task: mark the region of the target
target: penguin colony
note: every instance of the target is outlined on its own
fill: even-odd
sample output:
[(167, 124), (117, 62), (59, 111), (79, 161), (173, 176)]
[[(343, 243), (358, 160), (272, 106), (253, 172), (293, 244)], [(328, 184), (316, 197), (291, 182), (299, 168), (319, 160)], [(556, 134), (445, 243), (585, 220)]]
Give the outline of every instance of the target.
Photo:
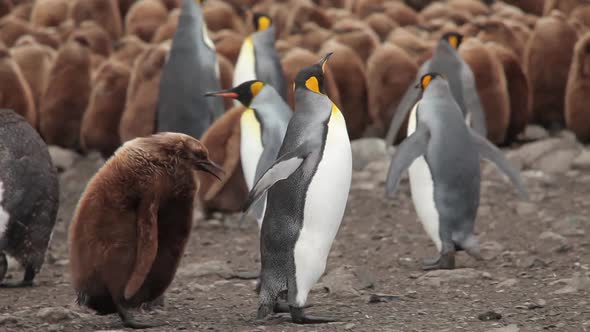
[[(129, 309), (160, 298), (174, 278), (192, 228), (194, 201), (204, 211), (251, 213), (258, 222), (261, 262), (257, 290), (258, 297), (257, 320), (278, 312), (289, 312), (294, 324), (328, 323), (336, 319), (305, 314), (308, 293), (324, 272), (330, 249), (343, 217), (351, 184), (352, 162), (350, 140), (366, 136), (384, 137), (389, 144), (399, 144), (390, 165), (384, 190), (393, 197), (402, 173), (408, 170), (412, 198), (418, 216), (440, 255), (424, 262), (423, 270), (455, 268), (455, 253), (462, 250), (481, 260), (474, 226), (480, 198), (480, 159), (492, 161), (511, 181), (523, 199), (528, 196), (519, 176), (496, 146), (513, 145), (527, 123), (538, 123), (550, 129), (569, 127), (582, 142), (590, 139), (590, 118), (583, 99), (587, 94), (590, 50), (585, 0), (532, 2), (463, 0), (433, 1), (328, 1), (319, 3), (304, 1), (136, 0), (7, 0), (0, 22), (0, 157), (0, 286), (32, 286), (35, 275), (40, 272), (55, 222), (59, 197), (56, 171), (47, 152), (47, 145), (55, 145), (85, 153), (96, 149), (108, 160), (91, 180), (80, 199), (68, 232), (71, 277), (78, 303), (103, 314), (118, 313), (125, 327), (144, 328), (156, 325), (135, 320)], [(25, 270), (23, 280), (14, 284), (2, 283), (7, 270), (6, 255), (15, 257)]]

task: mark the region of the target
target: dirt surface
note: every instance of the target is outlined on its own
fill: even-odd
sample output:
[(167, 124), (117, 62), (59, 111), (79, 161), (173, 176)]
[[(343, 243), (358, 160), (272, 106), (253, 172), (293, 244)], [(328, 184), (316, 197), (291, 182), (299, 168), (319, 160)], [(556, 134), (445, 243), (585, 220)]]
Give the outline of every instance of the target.
[[(486, 260), (478, 262), (461, 252), (457, 258), (458, 270), (426, 273), (420, 269), (422, 259), (435, 255), (435, 248), (418, 221), (411, 201), (407, 179), (403, 180), (394, 199), (386, 199), (383, 188), (387, 161), (373, 162), (363, 171), (355, 173), (345, 216), (329, 257), (326, 273), (308, 299), (307, 313), (335, 317), (342, 322), (304, 327), (292, 324), (288, 316), (278, 315), (263, 323), (255, 322), (257, 303), (254, 280), (235, 279), (236, 272), (257, 270), (259, 265), (256, 223), (251, 220), (242, 228), (238, 227), (236, 216), (226, 216), (218, 220), (197, 220), (186, 253), (174, 282), (166, 293), (165, 307), (149, 311), (142, 310), (137, 313), (137, 319), (165, 322), (163, 326), (150, 331), (494, 331), (590, 331), (590, 199), (590, 173), (575, 169), (551, 176), (531, 169), (522, 173), (531, 197), (529, 202), (520, 201), (514, 188), (492, 169), (485, 167), (480, 208), (476, 228)], [(123, 330), (117, 315), (98, 316), (76, 305), (69, 281), (64, 220), (60, 220), (46, 262), (32, 289), (0, 289), (0, 331), (76, 331)], [(11, 270), (11, 279), (21, 278), (21, 271)], [(373, 294), (390, 295), (377, 297)]]

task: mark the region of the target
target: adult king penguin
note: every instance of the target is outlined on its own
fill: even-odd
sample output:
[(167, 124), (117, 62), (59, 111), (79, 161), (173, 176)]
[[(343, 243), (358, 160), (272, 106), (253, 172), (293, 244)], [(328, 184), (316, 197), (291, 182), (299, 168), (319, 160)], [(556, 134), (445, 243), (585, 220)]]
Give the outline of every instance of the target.
[(219, 67), (214, 45), (207, 33), (207, 29), (200, 6), (201, 0), (183, 0), (177, 29), (173, 39), (169, 57), (164, 66), (161, 78), (156, 123), (156, 132), (177, 132), (186, 134), (199, 139), (212, 122), (222, 114), (224, 109), (223, 101), (216, 98), (207, 98), (203, 95), (209, 91), (215, 91), (220, 90)]
[(407, 138), (399, 146), (392, 159), (386, 183), (386, 192), (393, 197), (402, 172), (409, 168), (410, 189), (416, 211), (426, 231), (435, 244), (440, 254), (436, 259), (426, 261), (422, 269), (453, 269), (455, 265), (455, 251), (464, 250), (477, 259), (481, 259), (478, 241), (473, 232), (476, 215), (479, 204), (481, 172), (480, 167), (480, 158), (488, 159), (507, 175), (523, 197), (528, 197), (519, 176), (506, 160), (498, 149), (485, 138), (467, 126), (463, 119), (460, 107), (453, 97), (449, 82), (437, 73), (427, 73), (421, 79), (420, 88), (423, 92), (423, 97), (412, 109), (408, 123)]
[(275, 40), (276, 30), (269, 16), (261, 13), (254, 13), (253, 18), (253, 22), (256, 32), (246, 38), (243, 43), (235, 67), (233, 81), (233, 86), (237, 86), (245, 81), (254, 80), (260, 80), (275, 88), (285, 102), (287, 99), (287, 94), (286, 79), (281, 64), (280, 58), (275, 47)]
[[(326, 323), (334, 320), (327, 318), (306, 316), (303, 310), (309, 291), (324, 272), (329, 251), (342, 219), (350, 188), (352, 167), (351, 148), (344, 117), (335, 104), (325, 95), (324, 82), (324, 71), (327, 60), (332, 53), (328, 53), (319, 62), (300, 71), (295, 80), (295, 111), (290, 121), (276, 161), (259, 179), (250, 193), (245, 212), (268, 190), (267, 203), (260, 235), (261, 272), (260, 277), (258, 319), (263, 319), (272, 313), (279, 293), (286, 290), (290, 312), (293, 322), (299, 324)], [(330, 204), (325, 204), (326, 197), (330, 197)]]
[[(273, 164), (276, 159), (292, 115), (291, 109), (272, 86), (258, 80), (249, 80), (231, 89), (208, 93), (207, 96), (219, 96), (233, 98), (242, 103), (247, 109), (242, 114), (240, 120), (240, 154), (243, 173), (248, 189), (251, 190), (254, 184), (267, 169)], [(267, 199), (263, 198), (255, 206), (254, 213), (260, 229)]]
[(448, 32), (441, 37), (432, 57), (428, 60), (420, 67), (416, 76), (416, 82), (408, 87), (393, 116), (386, 138), (386, 142), (389, 146), (393, 143), (398, 131), (412, 107), (420, 99), (422, 91), (419, 87), (420, 85), (419, 81), (422, 76), (429, 72), (436, 72), (446, 76), (451, 89), (452, 95), (460, 107), (467, 124), (472, 126), (479, 135), (487, 137), (487, 131), (484, 111), (476, 87), (475, 78), (473, 72), (469, 66), (461, 57), (457, 51), (462, 41), (463, 36), (456, 32)]

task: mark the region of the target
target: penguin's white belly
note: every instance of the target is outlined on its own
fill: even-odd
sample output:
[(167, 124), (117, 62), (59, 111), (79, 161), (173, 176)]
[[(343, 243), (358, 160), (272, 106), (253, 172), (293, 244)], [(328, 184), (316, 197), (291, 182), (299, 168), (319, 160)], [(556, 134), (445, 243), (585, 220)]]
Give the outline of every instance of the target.
[(344, 118), (334, 105), (328, 128), (325, 149), (316, 171), (307, 190), (303, 216), (303, 221), (299, 236), (294, 249), (295, 273), (297, 288), (296, 303), (301, 306), (305, 304), (308, 293), (321, 276), (325, 270), (326, 262), (330, 249), (343, 217), (350, 188), (352, 167), (352, 160), (350, 143)]
[(248, 189), (251, 190), (254, 184), (254, 181), (257, 165), (263, 150), (261, 131), (261, 126), (255, 116), (254, 110), (248, 108), (242, 115), (240, 121), (241, 140), (240, 145), (240, 154), (242, 167), (244, 176)]
[(471, 118), (471, 112), (467, 112), (467, 114), (465, 118), (465, 121), (468, 127), (471, 127), (472, 123)]
[[(255, 52), (253, 43), (251, 38), (249, 37), (244, 40), (234, 69), (233, 86), (235, 87), (242, 83), (247, 81), (256, 79), (255, 64)], [(240, 101), (234, 100), (234, 105), (240, 105)]]
[(4, 189), (2, 181), (0, 181), (0, 240), (4, 235), (6, 231), (9, 219), (9, 214), (2, 206), (3, 199)]
[[(434, 187), (432, 174), (424, 156), (419, 156), (408, 168), (411, 193), (416, 212), (425, 230), (435, 244), (438, 250), (441, 251), (441, 241), (439, 233), (439, 216), (434, 199)], [(416, 104), (412, 110), (410, 116), (408, 123), (407, 136), (413, 133), (416, 127)]]

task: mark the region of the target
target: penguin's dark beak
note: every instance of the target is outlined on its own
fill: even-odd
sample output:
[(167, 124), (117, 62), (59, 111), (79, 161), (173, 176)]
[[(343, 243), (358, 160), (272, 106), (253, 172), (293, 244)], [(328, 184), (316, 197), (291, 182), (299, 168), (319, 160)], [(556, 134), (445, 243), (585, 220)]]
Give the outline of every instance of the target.
[(319, 61), (319, 65), (321, 66), (323, 72), (325, 72), (325, 64), (328, 60), (333, 54), (333, 52), (329, 52)]
[(214, 162), (209, 159), (202, 161), (197, 164), (197, 169), (205, 172), (210, 174), (214, 176), (219, 180), (221, 180), (221, 176), (226, 174), (225, 173), (221, 166), (220, 166)]
[(212, 96), (216, 96), (230, 98), (236, 99), (239, 97), (238, 93), (235, 92), (230, 89), (226, 90), (223, 90), (215, 92), (209, 92), (204, 95), (205, 96), (207, 97)]

